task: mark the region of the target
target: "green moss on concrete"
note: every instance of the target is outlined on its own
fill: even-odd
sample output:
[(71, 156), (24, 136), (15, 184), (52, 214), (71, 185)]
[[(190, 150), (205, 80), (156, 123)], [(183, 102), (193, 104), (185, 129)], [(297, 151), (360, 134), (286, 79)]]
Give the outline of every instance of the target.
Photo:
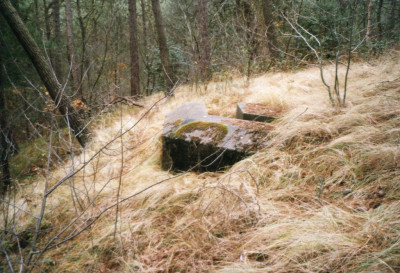
[(197, 130), (207, 132), (208, 135), (212, 135), (216, 143), (222, 140), (228, 133), (228, 128), (226, 125), (214, 122), (197, 121), (193, 121), (193, 122), (188, 123), (179, 128), (174, 134), (173, 136), (177, 138), (184, 138), (186, 133), (187, 134), (188, 134)]

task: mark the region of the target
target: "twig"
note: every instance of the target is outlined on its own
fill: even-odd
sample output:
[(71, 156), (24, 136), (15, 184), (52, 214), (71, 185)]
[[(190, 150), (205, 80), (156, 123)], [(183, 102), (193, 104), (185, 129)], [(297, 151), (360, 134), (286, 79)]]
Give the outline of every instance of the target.
[(115, 96), (113, 100), (110, 103), (109, 101), (109, 105), (115, 105), (113, 104), (124, 103), (122, 104), (137, 106), (141, 108), (144, 108), (145, 106), (134, 101), (131, 97), (123, 96)]
[(40, 218), (27, 211), (7, 201), (3, 199), (0, 199), (0, 201), (19, 210), (20, 211), (21, 211), (27, 214), (36, 219), (38, 219)]
[(156, 105), (166, 98), (164, 97), (157, 101), (140, 117), (136, 123), (126, 130), (121, 134), (119, 134), (107, 143), (94, 154), (88, 161), (84, 162), (82, 166), (64, 177), (56, 182), (56, 184), (51, 187), (46, 194), (46, 196), (50, 195), (52, 192), (67, 180), (79, 172), (89, 163), (101, 153), (111, 144), (116, 140), (127, 133), (131, 130), (142, 120), (147, 116)]
[[(41, 228), (41, 224), (44, 217), (46, 206), (47, 200), (47, 196), (46, 194), (48, 186), (49, 180), (50, 164), (52, 145), (53, 128), (51, 128), (49, 140), (49, 148), (47, 164), (46, 169), (46, 176), (45, 187), (43, 193), (43, 195), (41, 209), (39, 218), (36, 222), (36, 224), (34, 236), (31, 245), (31, 249), (28, 256), (26, 265), (29, 266), (29, 265), (34, 254), (39, 233)], [(53, 124), (53, 119), (52, 122)]]
[(289, 125), (295, 121), (295, 120), (308, 111), (308, 107), (306, 107), (306, 109), (301, 113), (289, 121), (286, 125)]
[[(119, 203), (120, 193), (121, 186), (122, 182), (122, 178), (124, 165), (124, 156), (123, 137), (122, 133), (123, 131), (123, 123), (122, 108), (120, 108), (120, 129), (121, 135), (120, 139), (121, 159), (121, 163), (119, 176), (119, 180), (117, 192), (117, 204)], [(114, 234), (113, 236), (115, 241), (116, 238), (116, 236), (118, 221), (119, 209), (119, 205), (116, 206), (116, 214), (115, 221)]]
[[(329, 98), (333, 106), (334, 105), (335, 105), (332, 95), (331, 88), (326, 82), (324, 76), (323, 68), (322, 64), (322, 60), (319, 55), (317, 51), (311, 46), (309, 42), (299, 31), (290, 21), (285, 15), (281, 12), (282, 17), (286, 20), (291, 27), (300, 37), (313, 52), (319, 63), (319, 67), (321, 80), (326, 87), (328, 92)], [(317, 41), (319, 45), (321, 45), (318, 39), (313, 35), (301, 27), (303, 30)]]

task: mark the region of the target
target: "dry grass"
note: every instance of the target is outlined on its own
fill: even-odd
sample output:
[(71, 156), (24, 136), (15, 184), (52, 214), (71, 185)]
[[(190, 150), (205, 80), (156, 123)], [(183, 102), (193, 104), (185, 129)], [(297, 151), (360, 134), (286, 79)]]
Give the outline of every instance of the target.
[[(256, 78), (245, 88), (243, 79), (238, 78), (223, 82), (210, 83), (206, 90), (192, 86), (183, 86), (178, 89), (175, 97), (158, 105), (135, 127), (123, 136), (124, 154), (120, 199), (174, 175), (160, 169), (161, 146), (160, 137), (164, 116), (185, 101), (198, 101), (206, 103), (211, 113), (233, 118), (237, 103), (241, 101), (263, 103), (285, 110), (285, 115), (276, 122), (275, 130), (271, 134), (270, 147), (239, 163), (224, 173), (182, 174), (120, 204), (116, 235), (114, 239), (116, 209), (109, 210), (89, 229), (71, 241), (46, 253), (39, 265), (50, 272), (394, 272), (400, 272), (400, 96), (400, 68), (398, 52), (392, 52), (377, 60), (354, 64), (350, 72), (348, 106), (342, 109), (335, 109), (330, 106), (326, 91), (320, 82), (318, 69), (311, 68), (296, 72), (267, 74)], [(45, 220), (50, 229), (42, 239), (51, 237), (79, 213), (79, 205), (86, 206), (97, 196), (93, 205), (76, 224), (71, 227), (71, 231), (116, 201), (121, 165), (120, 140), (116, 140), (71, 180), (59, 187), (49, 199)], [(92, 144), (75, 162), (76, 167), (90, 157), (119, 132), (121, 124), (119, 109), (97, 122), (96, 136)], [(25, 185), (18, 195), (22, 207), (32, 213), (38, 213), (39, 201), (45, 180), (39, 180), (31, 185)], [(122, 115), (123, 128), (130, 128), (146, 110), (123, 108)], [(64, 167), (51, 173), (51, 185), (68, 172), (72, 162), (66, 162)], [(143, 102), (148, 106), (159, 99), (161, 95), (154, 95)], [(21, 228), (32, 224), (31, 218), (20, 219)], [(75, 186), (75, 194), (71, 195), (71, 185)], [(334, 67), (326, 67), (331, 73)]]

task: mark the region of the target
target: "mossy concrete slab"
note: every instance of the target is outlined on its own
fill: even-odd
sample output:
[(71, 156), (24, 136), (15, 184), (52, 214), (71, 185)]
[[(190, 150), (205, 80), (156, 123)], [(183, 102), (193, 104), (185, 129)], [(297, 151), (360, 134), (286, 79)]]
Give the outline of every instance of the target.
[(256, 103), (238, 103), (237, 105), (236, 118), (239, 119), (247, 120), (252, 121), (267, 122), (271, 122), (278, 118), (278, 117), (280, 113), (269, 108), (265, 105)]
[(217, 116), (207, 115), (205, 104), (199, 103), (185, 103), (167, 116), (164, 125), (164, 131), (162, 137), (163, 144), (162, 167), (167, 170), (171, 169), (178, 170), (214, 171), (221, 170), (228, 166), (232, 165), (267, 145), (267, 136), (272, 127), (264, 123), (241, 120)]

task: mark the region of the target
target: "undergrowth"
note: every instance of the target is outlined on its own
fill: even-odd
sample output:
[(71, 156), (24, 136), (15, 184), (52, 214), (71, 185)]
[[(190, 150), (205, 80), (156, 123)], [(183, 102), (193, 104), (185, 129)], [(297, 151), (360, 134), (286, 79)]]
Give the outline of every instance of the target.
[[(69, 182), (56, 189), (47, 204), (46, 225), (40, 237), (41, 246), (81, 213), (83, 207), (93, 204), (69, 229), (73, 234), (111, 204), (160, 181), (165, 181), (124, 202), (101, 216), (92, 226), (76, 237), (46, 252), (38, 264), (42, 271), (54, 272), (400, 272), (400, 112), (400, 69), (398, 52), (391, 52), (382, 58), (365, 63), (355, 63), (350, 71), (348, 102), (345, 108), (332, 108), (319, 78), (318, 68), (310, 68), (295, 72), (270, 73), (253, 79), (246, 88), (244, 79), (236, 78), (225, 84), (217, 82), (208, 84), (207, 93), (191, 90), (190, 86), (180, 87), (173, 98), (164, 101), (123, 137), (123, 165), (121, 170), (121, 158), (120, 140), (110, 144)], [(233, 118), (237, 103), (243, 101), (285, 106), (285, 115), (278, 120), (269, 136), (269, 146), (222, 173), (187, 173), (175, 175), (161, 170), (161, 134), (165, 115), (188, 100), (205, 102), (211, 113)], [(121, 121), (116, 111), (96, 122), (95, 138), (90, 147), (74, 160), (75, 169), (92, 156), (121, 130)], [(29, 213), (38, 214), (45, 179), (39, 177), (35, 183), (22, 187), (15, 197), (19, 206)], [(125, 128), (131, 127), (146, 110), (123, 108), (122, 124)], [(64, 161), (62, 166), (52, 172), (49, 178), (51, 186), (69, 171), (73, 161)], [(33, 218), (21, 217), (16, 230), (21, 234), (32, 226)], [(162, 95), (154, 95), (144, 102), (148, 107)], [(334, 67), (326, 67), (328, 71), (333, 75)], [(58, 241), (68, 236), (62, 233)], [(117, 197), (119, 181), (121, 194)]]

